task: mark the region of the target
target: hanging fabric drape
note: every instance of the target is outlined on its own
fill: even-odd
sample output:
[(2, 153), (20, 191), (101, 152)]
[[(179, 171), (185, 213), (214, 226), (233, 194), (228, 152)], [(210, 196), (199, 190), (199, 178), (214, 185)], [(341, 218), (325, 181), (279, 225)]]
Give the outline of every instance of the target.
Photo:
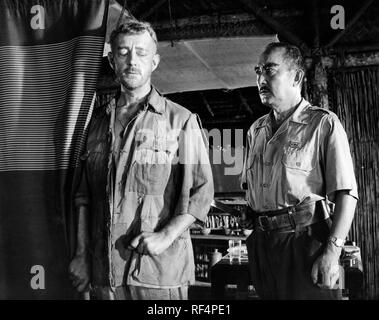
[(362, 259), (364, 270), (364, 289), (366, 298), (375, 299), (379, 298), (379, 257), (377, 253), (379, 249), (379, 220), (378, 216), (379, 210), (379, 125), (379, 66), (366, 67), (337, 69), (332, 71), (329, 78), (329, 89), (330, 104), (333, 111), (337, 113), (346, 130), (355, 166), (355, 173), (357, 178), (359, 197), (356, 213), (350, 233), (350, 239), (356, 241), (362, 252)]
[(74, 294), (67, 272), (75, 243), (75, 218), (71, 203), (72, 192), (75, 187), (75, 170), (78, 166), (85, 139), (85, 130), (91, 116), (95, 90), (103, 52), (108, 6), (108, 0), (2, 0), (0, 4), (0, 299), (50, 299), (73, 298)]

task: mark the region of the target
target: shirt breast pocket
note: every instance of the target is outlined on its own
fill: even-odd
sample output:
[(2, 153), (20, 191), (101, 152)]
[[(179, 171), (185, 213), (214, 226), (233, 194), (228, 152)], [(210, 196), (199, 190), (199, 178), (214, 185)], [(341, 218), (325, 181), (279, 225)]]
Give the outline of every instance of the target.
[(315, 153), (313, 149), (309, 146), (300, 146), (297, 144), (290, 143), (289, 145), (285, 147), (282, 159), (283, 164), (286, 168), (298, 170), (304, 172), (309, 172), (313, 170), (315, 166)]
[(171, 151), (164, 147), (164, 144), (155, 143), (151, 144), (147, 144), (145, 143), (143, 147), (140, 147), (136, 150), (131, 170), (134, 181), (131, 181), (130, 187), (134, 190), (137, 189), (145, 194), (158, 195), (164, 194), (165, 189), (170, 176), (172, 158)]

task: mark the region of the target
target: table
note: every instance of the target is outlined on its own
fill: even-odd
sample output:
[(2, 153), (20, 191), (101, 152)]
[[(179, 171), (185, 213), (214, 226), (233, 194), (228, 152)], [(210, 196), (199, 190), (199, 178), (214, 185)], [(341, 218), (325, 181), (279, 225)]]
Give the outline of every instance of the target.
[[(227, 254), (217, 263), (211, 268), (211, 295), (213, 299), (218, 299), (222, 300), (226, 298), (225, 291), (226, 284), (233, 284), (237, 285), (237, 291), (243, 296), (247, 297), (248, 287), (252, 284), (248, 267), (248, 260), (247, 255), (242, 255), (241, 262), (235, 261), (231, 262), (229, 258), (229, 254)], [(356, 265), (346, 265), (344, 262), (344, 272), (343, 287), (347, 298), (351, 300), (357, 299), (361, 299), (362, 295), (363, 281), (363, 271), (360, 253), (356, 254), (357, 260)]]
[(221, 300), (225, 298), (225, 286), (228, 284), (233, 284), (237, 285), (237, 292), (241, 293), (247, 296), (248, 290), (249, 285), (251, 285), (250, 275), (248, 267), (248, 261), (247, 256), (243, 255), (240, 262), (236, 261), (231, 262), (229, 258), (229, 254), (227, 254), (216, 264), (211, 268), (211, 292), (212, 298)]

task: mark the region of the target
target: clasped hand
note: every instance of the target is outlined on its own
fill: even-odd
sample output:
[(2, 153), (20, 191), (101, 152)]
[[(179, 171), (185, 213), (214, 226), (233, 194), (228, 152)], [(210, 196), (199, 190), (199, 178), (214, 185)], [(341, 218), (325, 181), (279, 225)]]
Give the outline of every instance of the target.
[(328, 245), (324, 252), (318, 257), (314, 263), (312, 268), (311, 275), (313, 283), (318, 285), (320, 288), (329, 289), (335, 289), (338, 280), (340, 276), (339, 271), (339, 258), (341, 250), (337, 248), (332, 248), (333, 245)]
[(143, 232), (136, 237), (130, 242), (129, 249), (134, 250), (141, 254), (150, 255), (158, 255), (165, 251), (172, 243), (173, 241), (168, 235), (163, 232)]

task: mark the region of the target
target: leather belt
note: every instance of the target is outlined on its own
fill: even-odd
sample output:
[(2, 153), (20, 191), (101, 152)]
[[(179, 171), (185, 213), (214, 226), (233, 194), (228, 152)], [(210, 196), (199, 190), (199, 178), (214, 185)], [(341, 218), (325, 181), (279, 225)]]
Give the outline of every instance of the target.
[(272, 211), (260, 212), (253, 211), (255, 216), (254, 225), (255, 229), (259, 229), (261, 231), (278, 231), (286, 229), (296, 230), (326, 219), (329, 217), (329, 210), (327, 205), (324, 200), (313, 202), (311, 202), (294, 206), (288, 207), (284, 209)]

